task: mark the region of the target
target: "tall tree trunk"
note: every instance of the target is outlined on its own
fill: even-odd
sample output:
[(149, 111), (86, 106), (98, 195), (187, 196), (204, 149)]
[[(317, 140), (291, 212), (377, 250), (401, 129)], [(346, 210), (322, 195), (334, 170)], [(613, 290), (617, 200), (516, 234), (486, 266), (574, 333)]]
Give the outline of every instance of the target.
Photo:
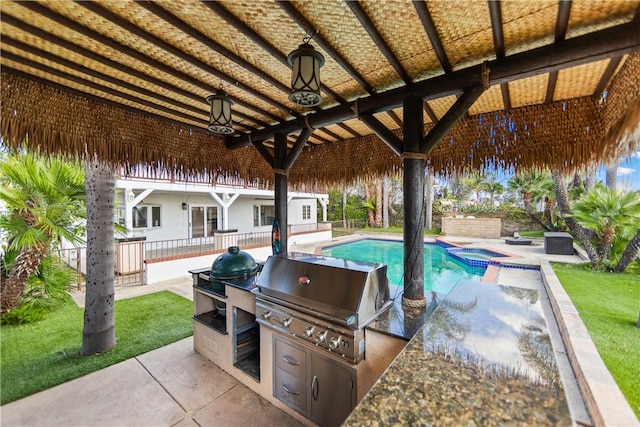
[(114, 214), (115, 181), (112, 169), (107, 165), (97, 161), (88, 160), (85, 164), (85, 181), (87, 216), (87, 267), (83, 338), (81, 354), (86, 355), (91, 355), (104, 352), (116, 345), (114, 310), (114, 226), (113, 222)]
[(18, 306), (23, 295), (28, 280), (30, 276), (36, 273), (42, 261), (45, 257), (48, 251), (47, 247), (43, 245), (38, 245), (31, 248), (21, 251), (17, 257), (11, 268), (8, 276), (1, 286), (1, 293), (0, 314), (4, 315), (14, 309)]
[[(639, 229), (634, 238), (630, 241), (622, 255), (618, 263), (614, 269), (615, 272), (620, 273), (624, 271), (636, 257), (640, 250), (640, 231)], [(640, 317), (638, 321), (640, 322)]]
[(390, 185), (388, 176), (383, 177), (383, 228), (389, 228), (389, 211), (390, 213), (389, 204), (389, 187)]
[(547, 230), (556, 230), (553, 219), (553, 213), (555, 206), (555, 199), (547, 198), (545, 202), (545, 219), (547, 223)]
[(425, 183), (425, 219), (425, 227), (428, 231), (432, 229), (432, 221), (433, 199), (433, 174), (430, 169), (427, 172)]
[(383, 221), (383, 214), (382, 216), (383, 208), (383, 181), (381, 177), (377, 177), (375, 180), (376, 192), (376, 226), (379, 227), (382, 225)]
[(347, 204), (347, 188), (346, 183), (343, 187), (342, 196), (342, 212), (343, 228), (346, 228), (347, 226), (346, 210)]
[(525, 210), (529, 216), (533, 221), (537, 223), (545, 230), (549, 230), (547, 226), (533, 210), (532, 201), (532, 192), (523, 192), (523, 202)]
[[(370, 206), (372, 201), (371, 196), (371, 194), (368, 181), (364, 181), (365, 195), (365, 201), (367, 204), (367, 206)], [(367, 207), (366, 209), (367, 211), (369, 226), (372, 227), (376, 227), (375, 220), (374, 212), (371, 208)]]
[(615, 164), (611, 164), (606, 166), (606, 187), (609, 189), (615, 190), (617, 185), (616, 181), (617, 181), (618, 164), (617, 163)]
[(591, 242), (592, 232), (580, 226), (574, 218), (566, 215), (570, 213), (569, 198), (567, 188), (557, 170), (553, 169), (551, 173), (554, 183), (556, 198), (556, 202), (559, 209), (560, 213), (574, 236), (581, 242), (590, 260), (592, 267), (594, 268), (599, 264), (600, 259), (595, 248)]

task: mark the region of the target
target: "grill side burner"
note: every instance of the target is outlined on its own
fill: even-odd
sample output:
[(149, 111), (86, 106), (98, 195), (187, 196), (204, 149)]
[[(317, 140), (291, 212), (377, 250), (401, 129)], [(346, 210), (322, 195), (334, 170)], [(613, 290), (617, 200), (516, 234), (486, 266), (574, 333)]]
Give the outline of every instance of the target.
[(355, 364), (364, 359), (365, 349), (365, 326), (390, 306), (388, 281), (386, 275), (386, 265), (291, 252), (283, 255), (269, 257), (258, 280), (256, 296), (256, 316), (259, 323), (273, 328), (285, 335), (296, 337)]

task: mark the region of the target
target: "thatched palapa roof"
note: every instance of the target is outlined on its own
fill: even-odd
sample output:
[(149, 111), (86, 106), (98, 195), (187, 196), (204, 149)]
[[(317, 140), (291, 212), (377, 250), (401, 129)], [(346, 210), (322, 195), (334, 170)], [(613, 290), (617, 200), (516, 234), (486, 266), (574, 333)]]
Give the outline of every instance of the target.
[[(448, 118), (448, 112), (470, 87), (484, 86), (483, 92), (425, 159), (435, 172), (446, 174), (465, 169), (555, 167), (568, 171), (628, 153), (637, 147), (640, 88), (640, 2), (623, 0), (453, 1), (225, 1), (217, 2), (181, 1), (135, 2), (122, 0), (87, 2), (55, 1), (1, 2), (1, 134), (5, 144), (16, 147), (26, 142), (46, 153), (62, 153), (83, 156), (91, 152), (119, 167), (143, 164), (152, 169), (172, 169), (182, 178), (209, 173), (212, 178), (269, 185), (273, 180), (273, 168), (258, 151), (273, 153), (273, 134), (284, 133), (291, 148), (303, 129), (313, 130), (288, 175), (290, 185), (350, 181), (358, 177), (400, 171), (403, 162), (393, 142), (403, 130), (403, 99), (412, 94), (423, 99), (425, 134)], [(288, 101), (290, 70), (285, 57), (307, 37), (327, 61), (321, 71), (323, 103), (314, 109), (299, 108)], [(222, 87), (234, 99), (234, 135), (225, 138), (207, 132), (208, 108), (204, 97)]]

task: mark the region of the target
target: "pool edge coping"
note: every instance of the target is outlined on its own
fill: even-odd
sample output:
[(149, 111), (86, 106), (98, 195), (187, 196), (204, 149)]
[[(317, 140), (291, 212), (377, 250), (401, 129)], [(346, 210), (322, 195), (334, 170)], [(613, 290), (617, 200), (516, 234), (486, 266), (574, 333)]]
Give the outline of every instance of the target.
[(590, 415), (595, 426), (640, 426), (638, 419), (600, 356), (594, 343), (575, 307), (547, 260), (540, 260), (540, 270), (544, 286), (549, 298), (551, 305), (573, 372), (576, 377), (580, 392)]

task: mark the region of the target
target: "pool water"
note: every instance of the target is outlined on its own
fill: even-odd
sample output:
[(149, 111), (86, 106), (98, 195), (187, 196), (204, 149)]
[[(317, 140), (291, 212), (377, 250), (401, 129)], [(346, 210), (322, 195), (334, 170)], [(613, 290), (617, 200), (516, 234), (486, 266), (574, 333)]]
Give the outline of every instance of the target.
[[(404, 246), (403, 242), (377, 239), (364, 239), (323, 248), (322, 255), (354, 260), (383, 263), (387, 265), (387, 276), (391, 284), (404, 287), (404, 263), (403, 256)], [(432, 291), (448, 294), (459, 280), (478, 280), (484, 275), (485, 267), (473, 267), (449, 256), (445, 249), (435, 244), (424, 243), (424, 285), (425, 291)]]

